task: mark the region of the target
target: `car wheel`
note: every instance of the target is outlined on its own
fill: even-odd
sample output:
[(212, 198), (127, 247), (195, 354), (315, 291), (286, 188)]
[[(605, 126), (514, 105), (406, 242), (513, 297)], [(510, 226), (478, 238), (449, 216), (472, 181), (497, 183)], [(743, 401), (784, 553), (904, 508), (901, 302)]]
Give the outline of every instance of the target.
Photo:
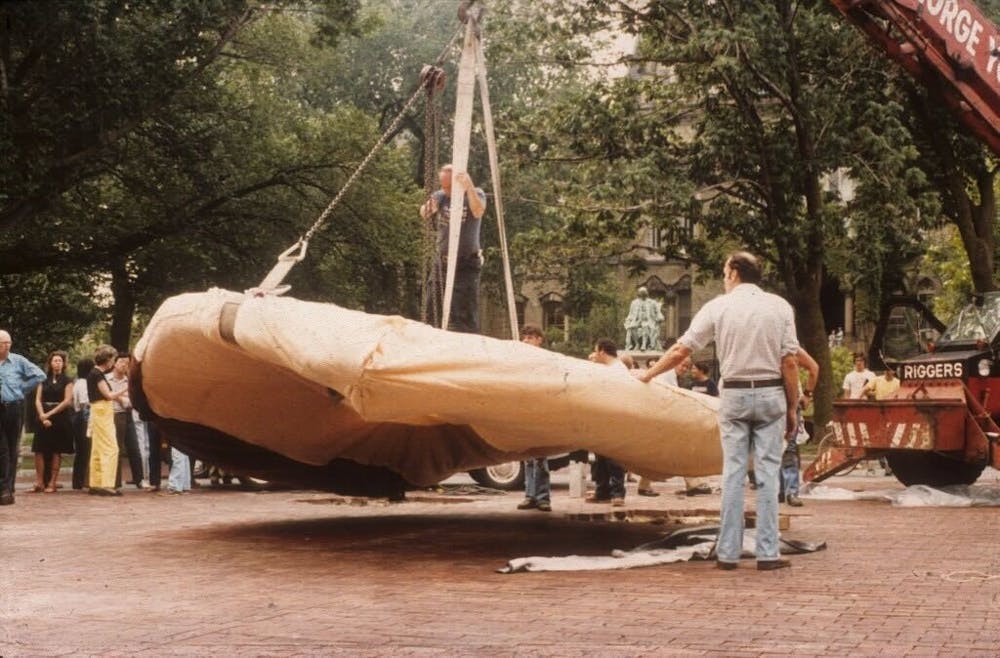
[(510, 491), (523, 490), (524, 486), (524, 467), (522, 462), (514, 461), (495, 465), (480, 469), (469, 471), (469, 475), (480, 485), (493, 488)]

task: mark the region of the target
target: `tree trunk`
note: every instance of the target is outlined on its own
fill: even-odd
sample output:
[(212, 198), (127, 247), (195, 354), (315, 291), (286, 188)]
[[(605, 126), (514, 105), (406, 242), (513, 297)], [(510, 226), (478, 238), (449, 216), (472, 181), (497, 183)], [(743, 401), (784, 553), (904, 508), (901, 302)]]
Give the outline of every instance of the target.
[(111, 288), (113, 297), (112, 320), (110, 332), (110, 343), (120, 352), (125, 352), (130, 350), (132, 322), (136, 306), (135, 296), (132, 287), (132, 282), (129, 277), (124, 259), (119, 259), (112, 263), (111, 270), (112, 277)]
[[(997, 289), (994, 273), (996, 242), (994, 231), (997, 210), (995, 189), (996, 169), (990, 169), (984, 146), (974, 156), (956, 149), (954, 139), (934, 121), (928, 96), (911, 90), (909, 95), (919, 126), (931, 146), (934, 158), (941, 170), (937, 185), (944, 202), (945, 213), (958, 229), (968, 258), (972, 281), (976, 292), (986, 292)], [(978, 193), (979, 204), (970, 196), (970, 187), (974, 184)]]
[(967, 192), (965, 176), (957, 168), (950, 168), (947, 174), (948, 184), (957, 206), (951, 219), (958, 229), (968, 258), (971, 276), (975, 290), (979, 292), (987, 292), (995, 289), (994, 266), (996, 243), (993, 231), (993, 224), (996, 213), (995, 196), (993, 192), (994, 173), (985, 170), (976, 176), (975, 183), (978, 189), (981, 203), (976, 204)]
[(822, 433), (822, 429), (831, 418), (832, 410), (832, 402), (835, 397), (835, 388), (832, 375), (831, 359), (824, 318), (818, 295), (807, 294), (802, 296), (795, 308), (797, 328), (800, 344), (817, 362), (820, 368), (819, 378), (813, 401), (813, 422), (817, 432)]

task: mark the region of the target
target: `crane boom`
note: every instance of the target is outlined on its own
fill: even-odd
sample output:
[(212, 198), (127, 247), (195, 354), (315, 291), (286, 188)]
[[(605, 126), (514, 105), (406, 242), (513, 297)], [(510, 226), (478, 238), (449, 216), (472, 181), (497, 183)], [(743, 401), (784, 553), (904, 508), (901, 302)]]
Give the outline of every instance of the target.
[(1000, 155), (1000, 31), (971, 0), (830, 0), (840, 12), (869, 36), (883, 51), (944, 100), (962, 122), (988, 145), (995, 154)]

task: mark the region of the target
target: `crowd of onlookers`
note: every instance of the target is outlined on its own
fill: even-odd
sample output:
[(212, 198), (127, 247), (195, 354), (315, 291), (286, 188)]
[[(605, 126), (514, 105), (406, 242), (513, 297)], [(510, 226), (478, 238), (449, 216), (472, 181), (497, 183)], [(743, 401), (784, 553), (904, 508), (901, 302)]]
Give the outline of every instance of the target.
[[(22, 430), (27, 419), (28, 430), (33, 430), (31, 449), (34, 455), (35, 481), (31, 491), (38, 493), (54, 493), (60, 488), (59, 477), (63, 455), (73, 454), (72, 489), (87, 489), (91, 495), (120, 496), (123, 488), (123, 460), (127, 460), (131, 479), (126, 483), (142, 491), (161, 491), (163, 456), (161, 438), (154, 424), (142, 420), (129, 398), (129, 372), (131, 356), (108, 345), (98, 346), (92, 358), (81, 358), (76, 364), (76, 377), (70, 376), (67, 352), (60, 350), (50, 351), (43, 370), (24, 357), (11, 351), (12, 339), (8, 332), (0, 330), (0, 488), (0, 504), (14, 503), (14, 483), (18, 468)], [(168, 460), (170, 464), (166, 490), (171, 493), (183, 493), (193, 486), (190, 459), (177, 448), (170, 448)]]

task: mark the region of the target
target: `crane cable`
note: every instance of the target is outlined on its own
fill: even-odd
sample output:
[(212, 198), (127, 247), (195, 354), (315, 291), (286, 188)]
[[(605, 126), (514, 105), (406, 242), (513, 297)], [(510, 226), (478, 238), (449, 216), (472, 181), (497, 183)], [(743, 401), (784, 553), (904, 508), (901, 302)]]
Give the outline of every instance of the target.
[[(423, 67), (417, 88), (337, 194), (305, 233), (291, 246), (278, 256), (276, 264), (259, 285), (245, 292), (254, 296), (281, 295), (291, 288), (282, 282), (294, 265), (305, 258), (309, 241), (324, 224), (360, 175), (393, 134), (421, 93), (427, 93), (427, 110), (426, 125), (432, 127), (432, 154), (427, 153), (427, 135), (425, 135), (425, 183), (429, 187), (433, 171), (427, 171), (428, 154), (437, 160), (439, 125), (435, 110), (435, 96), (444, 86), (444, 74), (440, 66), (463, 30), (465, 37), (459, 69), (452, 164), (456, 171), (466, 171), (468, 159), (474, 87), (478, 79), (496, 209), (501, 255), (503, 260), (508, 316), (512, 338), (518, 341), (519, 334), (510, 263), (503, 213), (499, 166), (479, 20), (484, 8), (474, 0), (462, 0), (457, 14), (466, 27), (457, 31), (442, 50), (433, 64)], [(426, 322), (428, 296), (431, 301), (431, 312), (437, 318), (436, 300), (442, 298), (441, 327), (447, 329), (454, 286), (457, 252), (464, 202), (460, 197), (465, 193), (452, 186), (452, 198), (449, 227), (448, 261), (443, 294), (439, 298), (435, 290), (427, 290), (427, 277), (424, 271), (421, 305), (421, 317)], [(435, 257), (438, 270), (433, 277), (436, 286), (441, 284), (440, 259)]]
[(422, 93), (428, 92), (431, 87), (443, 84), (443, 72), (440, 67), (448, 53), (463, 31), (458, 29), (432, 65), (424, 66), (416, 89), (336, 195), (305, 233), (292, 245), (278, 256), (276, 264), (258, 286), (247, 290), (246, 293), (258, 297), (269, 295), (281, 295), (291, 288), (282, 282), (294, 265), (302, 261), (305, 257), (310, 240), (329, 218), (334, 210), (375, 156), (394, 134), (408, 112)]

